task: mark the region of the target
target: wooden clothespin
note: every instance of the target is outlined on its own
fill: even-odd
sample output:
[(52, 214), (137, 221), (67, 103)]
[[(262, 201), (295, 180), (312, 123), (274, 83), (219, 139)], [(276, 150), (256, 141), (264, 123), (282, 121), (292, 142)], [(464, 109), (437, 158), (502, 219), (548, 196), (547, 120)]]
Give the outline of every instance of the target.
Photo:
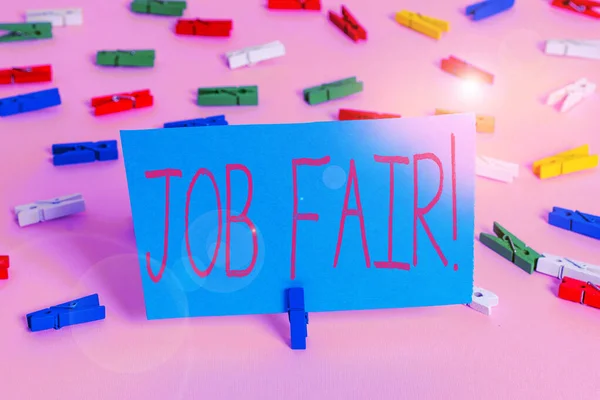
[[(495, 129), (495, 119), (493, 116), (478, 114), (476, 114), (476, 133), (494, 133)], [(439, 109), (435, 109), (435, 115), (453, 114), (464, 113), (459, 111), (453, 111), (445, 109), (441, 109), (437, 108)]]
[(332, 82), (309, 88), (303, 90), (304, 99), (308, 104), (313, 105), (349, 96), (356, 93), (362, 92), (363, 88), (363, 82), (357, 80), (355, 76), (341, 80)]
[(27, 11), (25, 16), (28, 23), (39, 22), (50, 22), (54, 27), (58, 26), (60, 27), (65, 26), (82, 25), (83, 21), (83, 13), (82, 9), (78, 8), (76, 9), (65, 9), (43, 10), (31, 10)]
[(22, 227), (71, 215), (85, 211), (85, 204), (82, 194), (73, 194), (52, 199), (39, 201), (30, 204), (15, 206), (15, 212), (19, 226)]
[(515, 0), (487, 0), (468, 6), (465, 11), (466, 15), (471, 17), (473, 21), (478, 21), (496, 15), (500, 13), (508, 10), (514, 6)]
[(10, 268), (10, 263), (9, 256), (7, 255), (0, 255), (0, 280), (4, 280), (8, 279), (9, 276), (8, 271), (9, 266)]
[(273, 10), (298, 10), (317, 11), (321, 10), (321, 0), (268, 0), (267, 8)]
[(201, 106), (254, 106), (258, 105), (258, 86), (242, 86), (238, 87), (206, 87), (198, 89), (197, 104)]
[(127, 67), (153, 67), (155, 60), (155, 50), (117, 50), (113, 51), (97, 51), (96, 64), (102, 66)]
[(547, 105), (556, 105), (560, 103), (559, 109), (561, 113), (569, 110), (573, 107), (581, 102), (585, 98), (590, 96), (596, 89), (596, 84), (593, 83), (584, 78), (577, 81), (551, 93), (547, 100)]
[(497, 295), (490, 291), (480, 287), (475, 286), (473, 287), (472, 302), (466, 305), (470, 306), (469, 307), (485, 315), (491, 315), (493, 307), (497, 306), (499, 302), (499, 298)]
[(600, 287), (590, 282), (582, 281), (566, 277), (563, 278), (558, 291), (558, 297), (566, 300), (583, 304), (596, 308), (600, 308)]
[(549, 213), (548, 220), (549, 224), (593, 238), (600, 239), (600, 216), (584, 213), (576, 210), (572, 210), (558, 207), (553, 207), (553, 211)]
[(536, 263), (541, 255), (496, 222), (494, 222), (493, 229), (494, 235), (480, 233), (479, 241), (502, 257), (508, 260), (526, 272), (532, 274), (535, 269)]
[(226, 57), (228, 60), (229, 69), (236, 69), (245, 66), (250, 66), (260, 62), (284, 56), (286, 51), (284, 45), (279, 41), (274, 41), (272, 42), (256, 46), (249, 47), (239, 50), (226, 53)]
[(552, 55), (570, 57), (575, 57), (600, 60), (600, 40), (579, 40), (565, 39), (563, 40), (553, 39), (546, 41), (545, 50), (545, 54)]
[(175, 29), (175, 33), (181, 35), (216, 37), (230, 37), (232, 28), (233, 24), (231, 20), (212, 20), (190, 19), (178, 19)]
[(51, 65), (41, 65), (39, 66), (17, 67), (9, 69), (0, 70), (0, 84), (10, 84), (17, 83), (15, 84), (29, 83), (48, 82), (52, 81), (52, 70)]
[(484, 156), (476, 156), (476, 175), (487, 178), (507, 183), (512, 183), (514, 179), (519, 176), (519, 165), (515, 163), (512, 163)]
[(98, 161), (118, 160), (118, 149), (116, 140), (110, 140), (106, 141), (56, 144), (52, 144), (53, 165), (58, 166), (93, 162)]
[(131, 4), (131, 11), (138, 13), (168, 16), (182, 16), (184, 11), (187, 7), (186, 1), (173, 1), (151, 0), (134, 0)]
[(585, 15), (593, 18), (600, 19), (600, 2), (584, 0), (555, 0), (550, 4), (553, 6), (565, 10), (577, 13), (581, 15)]
[(439, 19), (434, 18), (417, 13), (404, 10), (399, 12), (395, 15), (395, 19), (398, 23), (415, 31), (428, 36), (434, 39), (439, 40), (444, 32), (448, 32), (450, 28), (449, 22)]
[(91, 99), (91, 105), (94, 109), (94, 115), (99, 116), (140, 108), (149, 107), (153, 105), (153, 97), (148, 89), (129, 93), (122, 93), (111, 95), (96, 97)]
[(357, 120), (378, 119), (401, 118), (401, 115), (397, 114), (380, 113), (367, 111), (363, 111), (347, 109), (339, 109), (338, 120)]
[(291, 339), (291, 348), (295, 350), (302, 350), (306, 349), (307, 328), (309, 321), (308, 313), (305, 311), (304, 292), (304, 288), (291, 288), (286, 291), (287, 306), (286, 306), (290, 323)]
[(342, 14), (341, 16), (332, 11), (329, 11), (329, 18), (331, 22), (335, 25), (351, 39), (355, 42), (367, 39), (367, 32), (358, 22), (345, 6), (342, 6), (341, 10)]
[(453, 56), (451, 56), (442, 60), (441, 65), (442, 70), (463, 79), (471, 79), (483, 82), (489, 84), (493, 84), (494, 80), (494, 75), (483, 70), (468, 63)]
[(582, 146), (541, 159), (533, 163), (533, 173), (541, 179), (546, 179), (594, 168), (598, 166), (598, 155), (589, 155), (589, 147), (587, 144)]
[(0, 99), (0, 117), (4, 117), (27, 112), (35, 111), (59, 105), (61, 104), (61, 98), (57, 88), (51, 89)]
[(544, 252), (541, 257), (537, 260), (536, 271), (562, 280), (565, 277), (576, 279), (600, 285), (600, 266), (594, 265), (568, 258), (553, 255)]
[(92, 295), (77, 299), (28, 314), (26, 316), (28, 327), (32, 332), (45, 330), (53, 328), (57, 330), (67, 326), (106, 319), (105, 307), (99, 304), (99, 297), (97, 293)]
[[(26, 23), (4, 24), (0, 24), (0, 43), (5, 42), (22, 41), (26, 40), (47, 39), (52, 38), (52, 24), (47, 22), (45, 23)], [(7, 33), (2, 34), (2, 30)]]

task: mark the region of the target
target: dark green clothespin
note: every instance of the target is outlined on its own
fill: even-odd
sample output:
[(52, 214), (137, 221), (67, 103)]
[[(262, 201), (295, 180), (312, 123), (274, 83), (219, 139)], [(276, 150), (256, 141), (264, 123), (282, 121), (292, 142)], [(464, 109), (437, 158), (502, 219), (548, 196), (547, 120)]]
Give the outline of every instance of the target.
[(239, 87), (217, 87), (199, 88), (197, 100), (199, 106), (222, 106), (251, 105), (258, 105), (258, 86), (241, 86)]
[(147, 0), (134, 0), (131, 4), (131, 10), (134, 12), (147, 14), (171, 16), (182, 16), (185, 9), (186, 9), (187, 5), (186, 1), (169, 1)]
[(96, 61), (97, 65), (106, 66), (116, 66), (139, 67), (153, 67), (155, 58), (155, 50), (117, 50), (115, 51), (98, 51)]
[(488, 234), (481, 233), (479, 238), (480, 242), (504, 258), (510, 261), (523, 270), (531, 274), (535, 271), (537, 260), (542, 256), (528, 246), (522, 241), (508, 231), (496, 222), (494, 222), (493, 229), (496, 236)]
[(30, 40), (52, 38), (52, 23), (41, 22), (43, 23), (26, 23), (4, 24), (0, 24), (0, 42), (8, 42)]
[(303, 90), (304, 100), (311, 105), (323, 103), (328, 101), (345, 97), (363, 91), (363, 82), (357, 82), (356, 76), (349, 78), (329, 83), (314, 87), (308, 88)]

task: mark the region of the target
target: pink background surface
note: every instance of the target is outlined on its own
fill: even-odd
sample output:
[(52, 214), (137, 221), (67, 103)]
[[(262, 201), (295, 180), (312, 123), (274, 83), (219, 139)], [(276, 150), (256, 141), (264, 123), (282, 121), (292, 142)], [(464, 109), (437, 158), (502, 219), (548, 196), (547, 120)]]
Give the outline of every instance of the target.
[[(469, 1), (348, 1), (344, 2), (370, 34), (367, 43), (353, 44), (326, 19), (326, 10), (339, 10), (341, 3), (325, 0), (322, 12), (268, 12), (260, 0), (189, 1), (185, 17), (234, 19), (234, 32), (230, 39), (178, 37), (172, 31), (176, 18), (137, 15), (128, 11), (128, 1), (27, 0), (2, 2), (2, 22), (18, 22), (26, 9), (84, 7), (84, 25), (54, 29), (54, 40), (0, 44), (0, 67), (52, 64), (56, 76), (52, 84), (0, 86), (0, 98), (58, 86), (64, 103), (60, 107), (0, 119), (0, 209), (0, 253), (11, 256), (10, 280), (0, 282), (0, 397), (4, 399), (155, 399), (268, 398), (487, 399), (598, 399), (600, 386), (595, 358), (600, 351), (600, 311), (556, 298), (558, 280), (536, 273), (531, 277), (477, 242), (475, 248), (475, 283), (498, 294), (501, 300), (490, 318), (462, 306), (379, 311), (312, 314), (307, 352), (289, 350), (287, 315), (146, 321), (123, 161), (55, 168), (48, 150), (53, 143), (119, 139), (119, 130), (159, 127), (165, 122), (224, 113), (231, 125), (332, 120), (340, 107), (423, 116), (438, 107), (487, 113), (497, 117), (496, 133), (477, 137), (478, 153), (521, 164), (521, 176), (512, 184), (476, 179), (476, 232), (489, 232), (496, 220), (540, 252), (548, 252), (600, 265), (600, 242), (547, 225), (546, 214), (555, 205), (599, 214), (599, 169), (543, 182), (532, 175), (530, 164), (540, 158), (587, 143), (595, 153), (600, 152), (599, 103), (596, 94), (565, 115), (542, 103), (548, 93), (584, 76), (600, 85), (600, 61), (549, 57), (540, 50), (543, 40), (561, 38), (598, 39), (599, 21), (555, 9), (542, 0), (519, 1), (513, 10), (479, 23), (471, 22), (462, 13)], [(107, 309), (106, 321), (35, 333), (26, 331), (25, 313), (96, 292)], [(13, 206), (77, 192), (85, 195), (87, 213), (20, 229), (11, 213)], [(194, 104), (195, 90), (201, 86), (246, 85), (259, 84), (259, 107), (201, 108)], [(101, 118), (92, 117), (88, 103), (91, 97), (150, 87), (155, 96), (155, 107)], [(354, 75), (366, 83), (363, 94), (313, 107), (302, 102), (301, 89)], [(279, 39), (286, 45), (286, 57), (231, 72), (220, 57), (224, 52), (264, 43)], [(157, 56), (154, 69), (103, 69), (92, 64), (96, 50), (156, 48)], [(439, 61), (452, 54), (495, 74), (496, 84), (467, 95), (460, 80), (439, 70)], [(452, 30), (437, 42), (396, 24), (391, 17), (403, 8), (450, 21)]]

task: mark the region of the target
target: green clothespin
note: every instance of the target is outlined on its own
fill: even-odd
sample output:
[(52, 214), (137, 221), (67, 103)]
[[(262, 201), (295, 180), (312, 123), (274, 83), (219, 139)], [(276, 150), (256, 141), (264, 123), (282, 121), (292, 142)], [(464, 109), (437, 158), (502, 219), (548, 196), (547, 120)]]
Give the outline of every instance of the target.
[(147, 14), (171, 16), (182, 16), (185, 9), (186, 9), (187, 5), (186, 1), (169, 1), (147, 0), (134, 0), (131, 4), (131, 9), (133, 12)]
[(522, 241), (508, 231), (496, 222), (494, 222), (493, 229), (496, 236), (488, 234), (481, 233), (479, 238), (480, 242), (504, 258), (510, 261), (523, 270), (531, 274), (535, 271), (537, 260), (542, 256), (528, 246)]
[[(8, 42), (28, 40), (43, 39), (52, 38), (52, 23), (41, 22), (43, 23), (27, 23), (5, 24), (0, 24), (0, 42)], [(1, 31), (7, 31), (5, 33)]]
[(323, 103), (328, 101), (345, 97), (363, 91), (363, 82), (357, 82), (356, 77), (349, 78), (329, 83), (314, 87), (308, 88), (303, 90), (304, 100), (311, 105)]
[(142, 67), (153, 67), (155, 58), (155, 50), (118, 50), (114, 51), (97, 51), (96, 65), (109, 66)]
[(222, 106), (251, 105), (258, 105), (258, 86), (241, 86), (239, 87), (219, 87), (199, 88), (197, 101), (199, 106)]

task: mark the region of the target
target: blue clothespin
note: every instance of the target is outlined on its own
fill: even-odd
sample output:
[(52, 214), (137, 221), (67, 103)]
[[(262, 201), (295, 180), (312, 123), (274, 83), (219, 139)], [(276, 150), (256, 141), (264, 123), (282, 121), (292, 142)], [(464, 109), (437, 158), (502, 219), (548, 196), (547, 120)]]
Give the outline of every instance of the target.
[(0, 99), (0, 116), (6, 116), (38, 110), (54, 106), (57, 106), (61, 104), (61, 99), (57, 88), (21, 95)]
[(164, 123), (164, 128), (190, 127), (203, 126), (209, 126), (228, 125), (224, 115), (217, 115), (219, 116), (214, 116), (203, 118)]
[(291, 348), (296, 350), (299, 349), (306, 349), (307, 326), (308, 322), (308, 314), (305, 310), (304, 297), (304, 292), (303, 288), (289, 288), (287, 291), (287, 307), (290, 324), (291, 336)]
[(549, 213), (548, 220), (549, 224), (564, 229), (597, 239), (600, 239), (600, 216), (593, 215), (558, 207), (553, 207), (553, 211)]
[(94, 294), (85, 297), (61, 304), (42, 310), (31, 313), (26, 316), (29, 329), (33, 332), (45, 330), (53, 328), (58, 329), (67, 326), (105, 319), (105, 307), (99, 305), (99, 299), (98, 294)]
[(509, 9), (514, 6), (515, 0), (487, 0), (468, 6), (466, 9), (466, 15), (471, 16), (473, 21), (477, 21), (493, 16)]
[(57, 144), (52, 144), (53, 164), (56, 166), (102, 161), (114, 160), (118, 159), (118, 149), (116, 140), (108, 140), (110, 141), (88, 142)]

